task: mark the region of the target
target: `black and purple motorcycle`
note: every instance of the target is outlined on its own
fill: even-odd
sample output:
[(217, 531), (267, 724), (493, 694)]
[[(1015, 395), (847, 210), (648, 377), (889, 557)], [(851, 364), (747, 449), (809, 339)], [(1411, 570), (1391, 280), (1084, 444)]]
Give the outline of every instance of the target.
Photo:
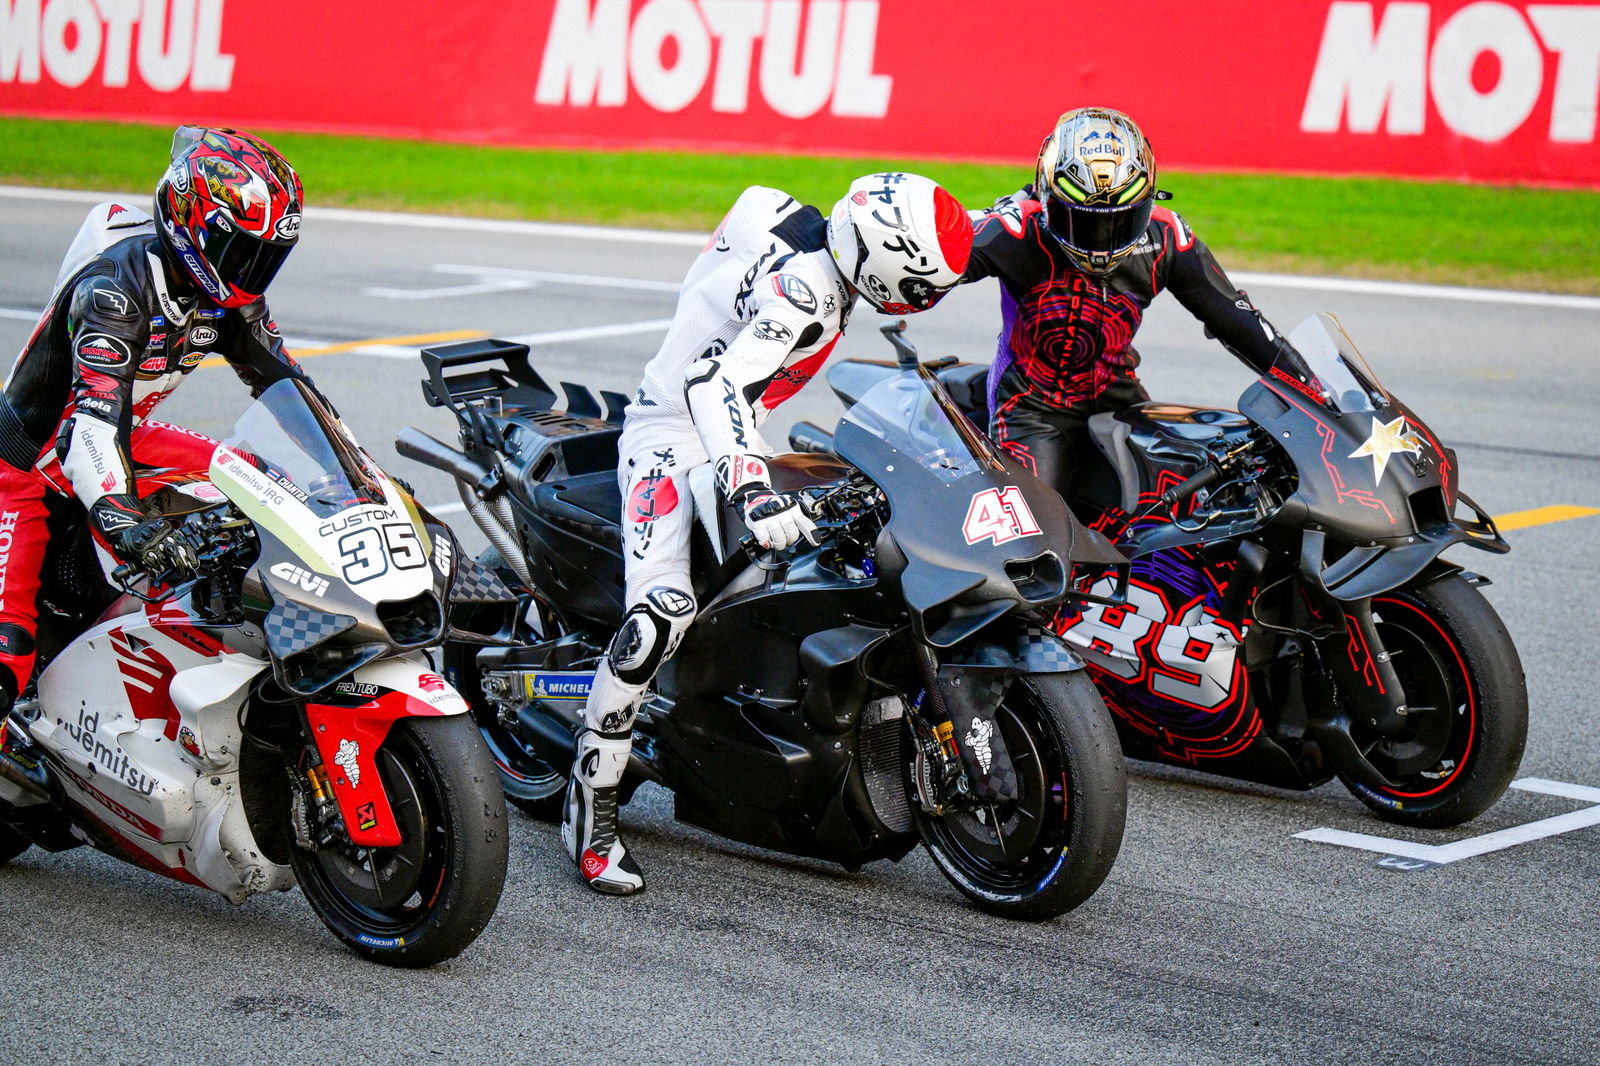
[[(1130, 756), (1288, 788), (1310, 789), (1336, 776), (1379, 817), (1410, 826), (1447, 827), (1472, 819), (1499, 799), (1518, 770), (1528, 727), (1524, 674), (1512, 639), (1479, 588), (1489, 582), (1440, 557), (1457, 544), (1503, 554), (1508, 548), (1489, 517), (1458, 489), (1458, 459), (1407, 406), (1386, 390), (1336, 319), (1325, 314), (1303, 322), (1290, 338), (1306, 362), (1299, 375), (1275, 366), (1244, 392), (1237, 412), (1151, 402), (1089, 418), (1093, 448), (1084, 456), (1068, 502), (1080, 521), (1111, 538), (1132, 564), (1124, 603), (1109, 575), (1058, 614), (1054, 628), (1087, 660)], [(985, 366), (957, 363), (940, 370), (940, 377), (973, 419), (986, 418)], [(833, 367), (828, 381), (848, 404), (893, 368), (890, 364), (848, 360)], [(804, 422), (791, 435), (796, 446), (831, 450), (832, 435)]]

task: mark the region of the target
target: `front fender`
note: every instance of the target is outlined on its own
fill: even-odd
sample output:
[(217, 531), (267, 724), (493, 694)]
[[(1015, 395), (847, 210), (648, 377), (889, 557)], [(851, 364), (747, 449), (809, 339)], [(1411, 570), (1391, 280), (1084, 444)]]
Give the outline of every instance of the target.
[(447, 716), (468, 713), (468, 703), (418, 654), (390, 657), (364, 666), (304, 707), (312, 735), (332, 782), (332, 789), (352, 843), (372, 847), (392, 847), (400, 844), (400, 832), (376, 765), (376, 756), (395, 722), (403, 718)]

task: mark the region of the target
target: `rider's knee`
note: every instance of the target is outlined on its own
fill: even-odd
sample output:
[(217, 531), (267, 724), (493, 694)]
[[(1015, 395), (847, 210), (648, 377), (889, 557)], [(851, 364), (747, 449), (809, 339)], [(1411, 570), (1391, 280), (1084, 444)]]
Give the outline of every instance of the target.
[(667, 585), (659, 585), (649, 589), (642, 600), (629, 610), (608, 650), (608, 661), (617, 678), (627, 684), (638, 685), (647, 683), (654, 675), (661, 663), (674, 652), (695, 613), (696, 603), (692, 593)]

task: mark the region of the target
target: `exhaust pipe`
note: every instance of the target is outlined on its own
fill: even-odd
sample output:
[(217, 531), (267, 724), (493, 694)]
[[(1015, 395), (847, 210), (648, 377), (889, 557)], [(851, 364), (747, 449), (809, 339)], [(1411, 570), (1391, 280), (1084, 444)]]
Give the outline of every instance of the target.
[(464, 453), (437, 440), (413, 427), (406, 427), (396, 436), (395, 447), (398, 454), (452, 475), (456, 479), (459, 494), (468, 513), (492, 545), (525, 585), (531, 585), (530, 573), (525, 556), (518, 545), (512, 532), (514, 521), (509, 501), (502, 498), (497, 501), (499, 514), (495, 514), (478, 494), (479, 487), (485, 485), (491, 477), (490, 470)]

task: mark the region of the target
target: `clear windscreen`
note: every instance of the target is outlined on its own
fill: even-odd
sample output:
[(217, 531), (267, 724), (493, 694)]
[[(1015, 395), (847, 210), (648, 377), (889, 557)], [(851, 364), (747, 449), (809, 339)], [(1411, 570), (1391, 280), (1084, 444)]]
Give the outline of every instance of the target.
[(239, 417), (224, 444), (321, 517), (329, 517), (351, 506), (385, 503), (384, 491), (368, 468), (365, 457), (343, 431), (330, 411), (297, 381), (288, 378), (271, 386)]
[(1377, 377), (1335, 316), (1323, 313), (1305, 319), (1291, 333), (1288, 338), (1338, 410), (1345, 413), (1370, 412), (1390, 403), (1389, 396)]
[[(898, 453), (901, 474), (912, 475), (920, 471), (945, 483), (999, 465), (986, 439), (947, 397), (940, 396), (935, 390), (942, 387), (915, 372), (905, 372), (874, 385), (841, 419), (841, 427), (854, 426)], [(853, 434), (838, 435), (842, 455), (857, 465), (870, 469), (870, 464), (848, 453), (848, 443)]]

